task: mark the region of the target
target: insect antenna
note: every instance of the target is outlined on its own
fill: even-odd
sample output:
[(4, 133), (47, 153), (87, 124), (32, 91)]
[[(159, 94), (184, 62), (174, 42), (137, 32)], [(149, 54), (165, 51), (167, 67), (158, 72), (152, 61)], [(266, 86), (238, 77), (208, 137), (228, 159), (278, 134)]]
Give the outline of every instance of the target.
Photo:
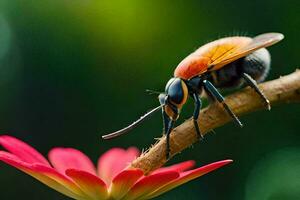
[(144, 121), (154, 114), (156, 112), (160, 110), (165, 105), (161, 105), (151, 110), (139, 118), (139, 119), (128, 126), (124, 128), (109, 134), (103, 135), (102, 138), (105, 139), (111, 139), (124, 134), (135, 128), (139, 125)]
[(146, 93), (150, 95), (158, 94), (158, 95), (162, 93), (162, 92), (157, 91), (148, 89), (146, 89)]

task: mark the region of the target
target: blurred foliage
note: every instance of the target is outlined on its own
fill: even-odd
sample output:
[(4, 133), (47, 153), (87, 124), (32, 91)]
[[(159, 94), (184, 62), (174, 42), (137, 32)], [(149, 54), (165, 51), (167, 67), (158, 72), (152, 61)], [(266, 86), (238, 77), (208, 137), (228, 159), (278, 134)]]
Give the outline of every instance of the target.
[[(46, 155), (48, 150), (55, 146), (70, 146), (80, 149), (89, 155), (96, 162), (98, 156), (109, 148), (117, 146), (137, 146), (142, 149), (153, 143), (153, 138), (160, 136), (162, 125), (159, 114), (128, 135), (109, 141), (100, 140), (101, 134), (121, 128), (137, 118), (144, 112), (158, 104), (156, 97), (146, 95), (145, 88), (163, 90), (166, 82), (172, 75), (174, 69), (181, 60), (199, 46), (220, 37), (239, 34), (252, 36), (266, 32), (283, 32), (286, 37), (281, 43), (269, 48), (272, 55), (272, 69), (269, 79), (293, 72), (299, 63), (300, 6), (297, 0), (285, 0), (241, 1), (236, 0), (186, 1), (144, 1), (50, 0), (36, 1), (8, 0), (0, 0), (0, 89), (1, 93), (0, 106), (0, 122), (1, 132), (16, 136), (30, 143)], [(241, 118), (246, 127), (240, 130), (232, 123), (216, 130), (217, 135), (210, 135), (202, 142), (185, 151), (170, 162), (172, 163), (188, 159), (196, 160), (199, 165), (226, 158), (232, 158), (236, 163), (168, 193), (158, 199), (184, 199), (189, 192), (189, 199), (283, 199), (287, 200), (299, 198), (299, 191), (292, 188), (292, 183), (299, 186), (299, 179), (288, 172), (292, 169), (294, 174), (299, 174), (299, 152), (292, 149), (300, 144), (300, 136), (298, 126), (300, 110), (299, 105), (287, 105), (273, 108), (271, 112), (260, 111)], [(18, 199), (26, 197), (32, 199), (67, 199), (28, 177), (1, 163), (0, 170), (1, 199)], [(192, 114), (193, 105), (190, 101), (182, 113), (181, 122)], [(275, 158), (265, 156), (278, 152), (283, 147), (287, 153)], [(287, 163), (283, 155), (294, 160)], [(278, 167), (283, 161), (284, 167)], [(266, 189), (268, 196), (263, 194)], [(279, 178), (281, 183), (277, 184)]]
[(300, 199), (300, 175), (299, 171), (300, 163), (300, 148), (286, 148), (278, 151), (271, 152), (270, 155), (266, 155), (263, 160), (260, 161), (249, 175), (249, 178), (246, 189), (246, 200), (267, 199), (273, 200), (286, 199)]

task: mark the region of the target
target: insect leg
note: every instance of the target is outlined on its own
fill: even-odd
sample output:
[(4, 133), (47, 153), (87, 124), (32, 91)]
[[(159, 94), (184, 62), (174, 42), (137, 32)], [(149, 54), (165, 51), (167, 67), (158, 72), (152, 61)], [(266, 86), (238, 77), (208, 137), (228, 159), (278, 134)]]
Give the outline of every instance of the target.
[(162, 109), (162, 113), (163, 123), (163, 133), (165, 134), (167, 131), (169, 120), (170, 120), (168, 116), (164, 110), (165, 109)]
[(175, 121), (171, 119), (167, 120), (169, 121), (168, 124), (166, 132), (166, 159), (168, 160), (170, 156), (170, 134), (174, 125), (174, 123)]
[(195, 107), (193, 115), (193, 118), (194, 126), (196, 130), (197, 135), (199, 139), (203, 139), (203, 135), (201, 134), (200, 130), (197, 119), (198, 121), (199, 114), (202, 104), (201, 99), (200, 99), (198, 94), (197, 93), (193, 93), (193, 98), (195, 102)]
[(271, 108), (270, 102), (269, 101), (263, 93), (258, 87), (256, 82), (249, 74), (245, 73), (243, 73), (242, 76), (248, 85), (252, 88), (253, 88), (256, 93), (261, 97), (265, 104), (268, 110), (272, 109)]
[(216, 98), (216, 100), (222, 104), (224, 108), (227, 112), (237, 124), (241, 127), (243, 126), (239, 119), (238, 118), (232, 111), (226, 103), (225, 104), (224, 98), (213, 85), (212, 83), (207, 80), (204, 80), (203, 83), (205, 88), (210, 94)]

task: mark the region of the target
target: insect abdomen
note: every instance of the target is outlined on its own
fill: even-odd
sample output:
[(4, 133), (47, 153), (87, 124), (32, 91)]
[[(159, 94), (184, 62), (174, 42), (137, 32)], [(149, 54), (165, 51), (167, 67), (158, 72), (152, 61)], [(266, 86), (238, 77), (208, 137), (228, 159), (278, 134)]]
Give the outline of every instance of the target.
[(271, 58), (270, 54), (266, 48), (262, 48), (262, 49), (256, 51), (244, 58), (243, 65), (242, 63), (243, 72), (248, 74), (254, 79), (258, 82), (260, 82), (264, 81), (268, 74), (270, 69), (271, 62)]
[(259, 82), (263, 81), (267, 76), (270, 69), (271, 59), (270, 55), (267, 49), (263, 48), (252, 53), (245, 57), (239, 59), (229, 64), (218, 70), (211, 72), (210, 75), (209, 80), (213, 82), (216, 87), (223, 88), (228, 88), (237, 87), (243, 84), (244, 80), (242, 78), (242, 74), (245, 73), (249, 74), (252, 78)]

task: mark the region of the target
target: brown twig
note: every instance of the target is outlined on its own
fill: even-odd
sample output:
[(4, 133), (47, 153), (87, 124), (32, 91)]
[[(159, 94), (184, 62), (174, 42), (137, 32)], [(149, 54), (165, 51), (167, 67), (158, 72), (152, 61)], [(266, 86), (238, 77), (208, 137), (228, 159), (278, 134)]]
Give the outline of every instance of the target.
[[(259, 87), (264, 93), (269, 100), (272, 106), (281, 103), (300, 102), (300, 70), (296, 70), (296, 72), (277, 79), (260, 84)], [(251, 88), (248, 87), (227, 97), (226, 98), (226, 102), (236, 115), (240, 116), (260, 109), (265, 109), (264, 104), (260, 98)], [(132, 162), (131, 167), (142, 169), (146, 174), (160, 167), (166, 163), (166, 140), (164, 135), (161, 139), (146, 152)], [(171, 157), (198, 141), (192, 120), (189, 119), (177, 127), (172, 131), (170, 139), (171, 153)], [(221, 126), (232, 120), (219, 104), (212, 104), (201, 111), (198, 122), (202, 133), (205, 134), (211, 130)]]

